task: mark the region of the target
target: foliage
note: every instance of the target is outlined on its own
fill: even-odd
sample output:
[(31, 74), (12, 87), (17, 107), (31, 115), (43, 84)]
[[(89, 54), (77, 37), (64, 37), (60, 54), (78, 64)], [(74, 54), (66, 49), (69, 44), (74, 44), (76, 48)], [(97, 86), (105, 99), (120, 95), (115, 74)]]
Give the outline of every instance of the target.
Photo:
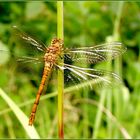
[[(99, 91), (87, 88), (80, 88), (78, 89), (74, 86), (65, 89), (64, 104), (64, 124), (65, 138), (131, 138), (140, 138), (139, 129), (140, 125), (139, 121), (140, 113), (139, 92), (140, 94), (140, 67), (139, 63), (140, 59), (140, 34), (139, 30), (140, 18), (140, 2), (117, 2), (112, 1), (108, 2), (84, 1), (78, 1), (74, 2), (70, 2), (64, 2), (64, 38), (65, 47), (89, 46), (105, 42), (109, 39), (122, 42), (127, 48), (127, 52), (120, 59), (115, 61), (113, 67), (111, 69), (118, 73), (122, 78), (124, 84), (119, 87), (112, 90), (107, 87)], [(11, 25), (17, 25), (22, 30), (37, 38), (46, 44), (46, 46), (50, 44), (51, 39), (57, 36), (57, 19), (56, 2), (31, 1), (29, 2), (0, 2), (0, 7), (1, 11), (0, 16), (0, 49), (2, 48), (8, 52), (4, 57), (0, 51), (0, 86), (17, 106), (21, 106), (20, 108), (28, 117), (41, 79), (43, 65), (25, 64), (18, 64), (14, 59), (17, 54), (24, 55), (28, 55), (30, 51), (21, 48), (24, 46), (19, 46), (19, 41), (15, 39), (11, 30)], [(47, 90), (43, 96), (38, 108), (35, 123), (34, 125), (38, 133), (41, 138), (57, 138), (57, 101), (57, 93), (53, 93), (53, 91), (57, 91), (57, 83), (56, 78), (52, 78), (49, 83)], [(0, 138), (28, 138), (24, 127), (24, 130), (21, 124), (9, 108), (4, 100), (0, 97)], [(110, 70), (110, 64), (101, 63), (94, 66), (98, 68)], [(116, 18), (120, 11), (120, 20), (117, 20), (119, 26), (116, 31), (114, 31)], [(122, 4), (122, 10), (119, 9), (120, 4)], [(114, 37), (117, 33), (118, 37)]]

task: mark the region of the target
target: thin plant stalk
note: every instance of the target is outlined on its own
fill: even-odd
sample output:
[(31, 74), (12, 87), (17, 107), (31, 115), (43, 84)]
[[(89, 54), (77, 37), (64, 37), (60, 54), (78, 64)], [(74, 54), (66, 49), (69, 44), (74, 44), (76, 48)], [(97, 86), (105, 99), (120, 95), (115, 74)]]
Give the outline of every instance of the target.
[[(124, 2), (125, 1), (120, 1), (118, 4), (118, 9), (115, 21), (114, 26), (113, 36), (113, 40), (117, 41), (120, 40), (120, 34), (119, 30), (120, 26), (120, 22), (122, 13)], [(119, 59), (115, 59), (115, 68), (116, 72), (120, 75), (122, 74), (122, 68), (121, 61), (121, 57), (117, 58)]]
[[(118, 1), (118, 8), (117, 8), (118, 10), (116, 14), (116, 18), (114, 24), (113, 39), (113, 40), (117, 41), (120, 40), (120, 24), (122, 12), (124, 4), (124, 1), (120, 1), (119, 3)], [(118, 120), (120, 120), (121, 116), (122, 107), (120, 103), (122, 96), (120, 93), (122, 91), (121, 87), (120, 89), (114, 89), (114, 93), (115, 105), (116, 105), (115, 110), (115, 115)], [(120, 57), (116, 59), (115, 58), (114, 66), (115, 72), (118, 73), (122, 78), (122, 58)], [(115, 134), (118, 138), (120, 134), (119, 133), (117, 129), (116, 130)]]
[[(112, 89), (111, 89), (107, 87), (106, 87), (104, 92), (106, 92), (106, 105), (109, 111), (112, 112)], [(107, 138), (112, 138), (112, 124), (109, 118), (107, 116), (107, 135), (108, 133)], [(108, 61), (106, 65), (106, 69), (109, 71), (112, 71), (112, 62), (110, 56), (107, 57), (111, 60), (109, 61)]]
[(94, 126), (94, 131), (92, 135), (92, 138), (95, 139), (97, 138), (99, 132), (100, 122), (101, 124), (102, 112), (102, 106), (104, 106), (105, 101), (106, 97), (106, 93), (105, 90), (102, 89), (101, 93), (102, 92), (102, 94), (100, 96), (100, 98), (98, 110), (96, 115), (95, 122), (93, 128)]
[[(63, 98), (64, 94), (63, 96), (64, 92), (63, 90), (64, 88), (64, 71), (62, 70), (58, 70), (58, 134), (60, 139), (63, 139), (64, 137), (64, 130), (63, 115), (63, 100), (64, 96)], [(63, 30), (63, 1), (58, 1), (57, 4), (57, 37), (61, 39), (64, 39)], [(62, 64), (63, 60), (63, 59), (60, 60)]]
[[(96, 117), (95, 118), (95, 122), (93, 128), (94, 126), (94, 132), (93, 130), (92, 138), (96, 139), (98, 137), (99, 129), (101, 122), (103, 112), (102, 111), (102, 106), (104, 106), (106, 102), (107, 107), (111, 112), (112, 108), (112, 105), (111, 107), (112, 101), (112, 93), (111, 89), (107, 88), (109, 87), (104, 86), (104, 88), (102, 88), (101, 87), (100, 92), (99, 107), (97, 111)], [(107, 119), (108, 134), (108, 138), (111, 138), (112, 132), (112, 124), (111, 124), (109, 119)], [(112, 62), (110, 56), (108, 56), (108, 60), (110, 60), (106, 62), (106, 70), (111, 71), (112, 71)], [(106, 42), (109, 42), (107, 43), (111, 42), (109, 37), (107, 37), (106, 40)]]
[[(119, 40), (119, 32), (118, 28), (119, 30), (120, 20), (121, 14), (122, 12), (123, 2), (119, 2), (118, 5), (118, 10), (119, 8), (117, 15), (114, 25), (113, 33), (112, 37), (113, 36), (112, 40), (114, 41), (115, 39), (115, 41)], [(103, 105), (104, 105), (105, 101), (106, 99), (107, 101), (107, 107), (111, 112), (112, 108), (112, 99), (111, 95), (112, 96), (110, 91), (106, 89), (104, 89), (101, 94), (100, 101), (100, 105)], [(94, 132), (92, 136), (92, 138), (97, 138), (97, 136), (99, 132), (99, 128), (101, 121), (102, 116), (102, 112), (100, 106), (99, 107), (99, 108), (96, 116), (94, 128)], [(119, 57), (116, 61), (115, 59), (115, 67), (117, 70), (115, 71), (119, 74), (121, 73), (120, 70), (121, 68), (120, 63), (121, 65), (120, 59)], [(112, 125), (109, 120), (107, 121), (108, 125), (108, 135), (111, 139), (112, 131), (111, 133), (112, 129)], [(107, 65), (107, 69), (110, 70), (111, 70), (111, 62), (108, 62)], [(117, 93), (116, 95), (118, 95)]]
[[(113, 93), (112, 89), (108, 88), (105, 89), (106, 95), (106, 105), (109, 111), (112, 112), (112, 104), (113, 100), (112, 99)], [(113, 131), (112, 126), (113, 126), (112, 123), (108, 117), (107, 118), (107, 128), (108, 138), (112, 138), (112, 129)], [(108, 71), (112, 71), (112, 63), (111, 58), (112, 57), (108, 56), (108, 59), (111, 60), (106, 63), (106, 68)], [(111, 41), (109, 37), (105, 39), (108, 41), (106, 42), (112, 42), (112, 39)]]

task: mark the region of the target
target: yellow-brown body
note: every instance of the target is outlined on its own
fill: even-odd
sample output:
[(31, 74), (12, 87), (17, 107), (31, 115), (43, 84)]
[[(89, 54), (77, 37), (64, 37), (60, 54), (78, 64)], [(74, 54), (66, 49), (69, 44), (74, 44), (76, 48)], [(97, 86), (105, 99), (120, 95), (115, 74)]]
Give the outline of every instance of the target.
[(46, 49), (46, 54), (45, 52), (44, 59), (45, 65), (44, 67), (42, 79), (40, 84), (39, 89), (37, 93), (36, 98), (34, 104), (32, 108), (32, 110), (29, 120), (29, 125), (32, 125), (34, 121), (35, 117), (35, 112), (36, 114), (37, 107), (39, 103), (40, 97), (43, 91), (46, 81), (46, 79), (47, 81), (54, 65), (57, 61), (59, 56), (61, 53), (63, 49), (63, 41), (60, 39), (53, 39), (50, 46)]

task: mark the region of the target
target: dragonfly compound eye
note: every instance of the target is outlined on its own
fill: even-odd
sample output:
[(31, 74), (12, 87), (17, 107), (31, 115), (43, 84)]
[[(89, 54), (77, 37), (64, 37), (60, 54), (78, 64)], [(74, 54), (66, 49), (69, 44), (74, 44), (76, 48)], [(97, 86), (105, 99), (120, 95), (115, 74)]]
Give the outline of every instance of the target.
[(55, 39), (52, 39), (51, 44), (55, 44), (56, 43), (58, 39), (57, 38), (53, 38)]
[(63, 45), (63, 40), (61, 39), (54, 38), (51, 43), (52, 44), (57, 44), (58, 42), (59, 45)]

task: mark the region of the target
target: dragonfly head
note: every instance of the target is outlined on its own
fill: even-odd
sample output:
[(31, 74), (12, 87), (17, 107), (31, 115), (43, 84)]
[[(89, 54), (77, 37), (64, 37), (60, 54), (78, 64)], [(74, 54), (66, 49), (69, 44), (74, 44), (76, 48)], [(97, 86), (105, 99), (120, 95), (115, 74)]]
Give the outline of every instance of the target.
[(62, 39), (54, 38), (53, 40), (52, 38), (51, 45), (54, 46), (60, 46), (58, 47), (63, 46), (63, 40)]
[(55, 38), (53, 40), (52, 38), (51, 44), (52, 45), (47, 48), (47, 53), (60, 54), (63, 50), (63, 40), (61, 39)]

